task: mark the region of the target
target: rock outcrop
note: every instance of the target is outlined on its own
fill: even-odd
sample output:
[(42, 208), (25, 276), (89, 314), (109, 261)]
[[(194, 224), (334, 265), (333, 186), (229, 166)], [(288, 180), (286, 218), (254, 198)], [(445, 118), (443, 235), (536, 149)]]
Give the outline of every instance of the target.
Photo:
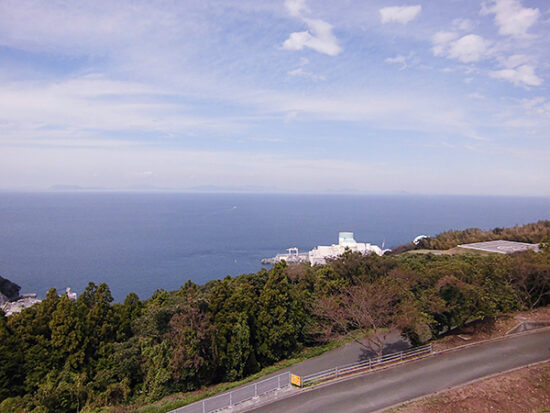
[(5, 316), (9, 316), (15, 313), (21, 312), (24, 309), (33, 306), (33, 305), (41, 302), (41, 300), (37, 299), (35, 293), (20, 295), (20, 286), (0, 276), (0, 310), (2, 310)]
[(20, 294), (19, 294), (21, 287), (18, 285), (0, 276), (0, 305), (11, 301), (15, 301), (20, 298)]

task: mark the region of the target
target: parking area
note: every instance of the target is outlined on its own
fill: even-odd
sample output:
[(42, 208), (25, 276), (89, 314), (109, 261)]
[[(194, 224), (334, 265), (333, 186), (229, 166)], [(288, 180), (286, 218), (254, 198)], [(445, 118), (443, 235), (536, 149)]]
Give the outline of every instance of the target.
[(463, 248), (483, 251), (497, 253), (508, 254), (522, 251), (529, 250), (539, 251), (539, 245), (527, 243), (511, 241), (499, 240), (495, 240), (497, 241), (492, 241), (475, 243), (458, 245), (458, 247)]

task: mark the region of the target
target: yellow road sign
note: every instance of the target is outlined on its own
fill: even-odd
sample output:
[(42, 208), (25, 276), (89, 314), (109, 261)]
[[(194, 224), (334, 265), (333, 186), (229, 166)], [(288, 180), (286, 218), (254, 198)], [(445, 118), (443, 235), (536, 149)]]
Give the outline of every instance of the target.
[(290, 375), (290, 380), (291, 384), (295, 385), (296, 386), (301, 387), (301, 377), (293, 374)]

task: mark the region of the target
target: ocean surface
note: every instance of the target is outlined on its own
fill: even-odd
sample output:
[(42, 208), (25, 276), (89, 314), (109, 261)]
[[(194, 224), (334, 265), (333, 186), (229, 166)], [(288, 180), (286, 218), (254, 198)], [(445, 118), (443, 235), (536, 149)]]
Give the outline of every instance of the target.
[(550, 198), (447, 196), (381, 196), (222, 194), (80, 193), (2, 193), (0, 197), (0, 275), (19, 284), (23, 293), (35, 292), (42, 298), (51, 286), (63, 291), (67, 287), (80, 294), (89, 282), (107, 282), (116, 301), (121, 301), (132, 290), (145, 300), (157, 289), (176, 290), (188, 280), (201, 284), (214, 279), (257, 271), (261, 268), (260, 259), (273, 256), (289, 247), (296, 247), (305, 251), (320, 245), (336, 244), (339, 231), (354, 231), (356, 240), (390, 247), (407, 243), (420, 234), (433, 235), (451, 229), (506, 227), (550, 218)]

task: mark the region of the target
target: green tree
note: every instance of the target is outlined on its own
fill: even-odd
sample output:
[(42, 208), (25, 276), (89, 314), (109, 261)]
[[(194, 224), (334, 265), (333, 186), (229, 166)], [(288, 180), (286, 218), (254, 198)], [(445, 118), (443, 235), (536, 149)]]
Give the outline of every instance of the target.
[(117, 341), (123, 341), (128, 339), (133, 336), (132, 328), (132, 324), (136, 320), (143, 314), (144, 304), (140, 301), (138, 296), (131, 291), (125, 299), (123, 304), (114, 304), (113, 309), (118, 326), (116, 334), (117, 336)]
[(22, 394), (24, 387), (24, 372), (23, 368), (24, 360), (21, 345), (18, 339), (8, 327), (4, 312), (0, 309), (0, 401), (10, 397)]
[(228, 372), (226, 376), (227, 380), (232, 381), (243, 378), (245, 373), (249, 367), (248, 363), (253, 352), (250, 342), (250, 331), (248, 323), (246, 319), (246, 315), (242, 314), (236, 322), (232, 330), (231, 340), (228, 345), (227, 351), (229, 363), (227, 367)]
[(49, 324), (51, 331), (51, 346), (53, 351), (51, 356), (59, 369), (63, 368), (66, 362), (74, 371), (80, 369), (85, 364), (87, 346), (91, 338), (86, 335), (85, 325), (75, 303), (70, 300), (65, 294), (60, 299)]
[(184, 300), (180, 305), (180, 312), (174, 315), (170, 321), (170, 331), (166, 337), (171, 349), (171, 353), (169, 361), (169, 366), (172, 376), (179, 381), (185, 391), (197, 388), (203, 383), (209, 383), (212, 379), (217, 353), (214, 343), (214, 333), (208, 311), (207, 303), (201, 297), (197, 288), (191, 287), (185, 293)]
[(46, 376), (49, 373), (55, 368), (55, 361), (52, 356), (50, 321), (59, 301), (59, 297), (55, 289), (50, 289), (42, 302), (9, 317), (8, 326), (18, 341), (18, 345), (24, 357), (25, 391), (31, 393), (36, 389)]
[(291, 292), (291, 284), (285, 272), (286, 264), (276, 264), (272, 270), (259, 298), (258, 309), (257, 351), (263, 363), (268, 364), (285, 358), (298, 349), (298, 339), (301, 328), (297, 321), (296, 312), (297, 304)]
[(104, 282), (97, 286), (93, 283), (89, 283), (84, 292), (79, 296), (78, 303), (82, 308), (85, 319), (86, 334), (89, 339), (90, 345), (90, 355), (93, 359), (101, 344), (114, 341), (116, 337), (116, 326), (114, 312), (111, 303), (113, 300), (111, 293), (107, 285)]

